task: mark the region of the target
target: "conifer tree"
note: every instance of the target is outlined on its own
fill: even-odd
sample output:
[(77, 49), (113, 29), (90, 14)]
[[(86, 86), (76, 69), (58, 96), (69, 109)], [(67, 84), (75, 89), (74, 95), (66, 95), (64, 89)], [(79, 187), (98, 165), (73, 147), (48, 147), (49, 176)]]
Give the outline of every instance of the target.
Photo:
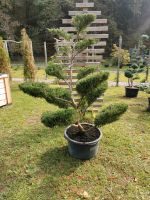
[[(74, 35), (67, 33), (61, 29), (49, 29), (49, 32), (55, 37), (60, 38), (69, 43), (65, 49), (61, 49), (61, 54), (68, 53), (68, 58), (67, 63), (69, 63), (69, 66), (64, 66), (63, 62), (57, 63), (52, 60), (48, 65), (46, 69), (46, 73), (51, 76), (57, 77), (60, 81), (61, 80), (65, 81), (69, 89), (60, 87), (49, 87), (49, 85), (44, 83), (24, 83), (20, 85), (20, 88), (23, 92), (35, 97), (43, 98), (49, 103), (56, 105), (62, 109), (52, 112), (50, 111), (43, 114), (41, 120), (44, 125), (51, 128), (58, 125), (66, 125), (74, 121), (74, 127), (76, 127), (83, 133), (86, 131), (81, 123), (84, 119), (85, 115), (89, 107), (107, 90), (108, 84), (107, 82), (109, 74), (110, 73), (99, 71), (96, 67), (92, 68), (84, 68), (80, 70), (77, 76), (78, 80), (75, 87), (76, 91), (80, 97), (79, 101), (76, 103), (73, 93), (74, 87), (73, 89), (72, 73), (73, 69), (71, 68), (74, 66), (76, 57), (90, 46), (97, 42), (93, 39), (87, 39), (84, 34), (87, 30), (87, 27), (95, 20), (95, 16), (90, 14), (82, 14), (74, 17), (72, 21), (76, 31), (76, 34)], [(117, 120), (127, 109), (127, 105), (120, 104), (110, 106), (102, 111), (95, 119), (95, 126), (104, 125), (112, 122)], [(68, 67), (69, 73), (64, 72), (65, 67)]]
[(2, 37), (0, 37), (0, 73), (4, 73), (9, 74), (10, 77), (10, 69), (11, 67), (9, 57), (4, 47), (4, 45)]
[(36, 70), (34, 69), (36, 69), (35, 64), (33, 53), (32, 46), (32, 42), (27, 33), (25, 29), (22, 29), (21, 33), (22, 37), (22, 51), (24, 62), (24, 77), (25, 81), (30, 81), (34, 82), (35, 80), (35, 74)]

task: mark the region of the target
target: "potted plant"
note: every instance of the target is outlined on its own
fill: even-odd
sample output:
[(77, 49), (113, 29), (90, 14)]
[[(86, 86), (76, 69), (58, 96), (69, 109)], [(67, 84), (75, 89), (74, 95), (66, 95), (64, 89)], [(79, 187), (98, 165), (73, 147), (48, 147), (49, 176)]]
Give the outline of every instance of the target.
[(128, 86), (125, 87), (126, 93), (126, 97), (133, 98), (137, 97), (138, 95), (139, 89), (138, 87), (134, 85), (134, 80), (139, 78), (139, 74), (144, 71), (144, 65), (142, 60), (140, 56), (138, 56), (138, 51), (135, 47), (135, 49), (133, 49), (131, 57), (131, 63), (132, 63), (125, 72), (125, 77), (129, 78), (128, 79)]
[[(150, 95), (148, 98), (148, 106), (147, 111), (150, 112)], [(150, 87), (146, 90), (147, 94), (150, 94)]]
[[(150, 84), (148, 83), (142, 83), (138, 86), (140, 91), (143, 91), (147, 93), (148, 94), (150, 94)], [(147, 111), (150, 112), (150, 97), (148, 97), (148, 106)]]
[(85, 31), (87, 26), (94, 21), (95, 17), (89, 14), (83, 14), (85, 15), (80, 15), (73, 18), (73, 23), (76, 29), (77, 34), (74, 40), (71, 38), (75, 36), (73, 36), (64, 32), (63, 30), (57, 29), (50, 29), (49, 31), (55, 35), (66, 39), (68, 43), (68, 46), (62, 49), (63, 54), (68, 52), (69, 58), (69, 78), (63, 69), (67, 68), (61, 63), (56, 63), (51, 61), (46, 69), (46, 73), (51, 76), (54, 76), (62, 80), (67, 83), (69, 90), (61, 87), (51, 87), (44, 83), (24, 83), (20, 85), (20, 89), (24, 92), (35, 97), (40, 97), (45, 99), (48, 103), (52, 103), (58, 106), (60, 109), (54, 112), (50, 111), (43, 114), (41, 120), (44, 125), (51, 128), (55, 126), (62, 125), (69, 125), (65, 131), (64, 136), (68, 142), (69, 153), (74, 157), (85, 160), (93, 157), (97, 154), (100, 138), (101, 140), (102, 132), (98, 127), (115, 121), (126, 111), (128, 106), (125, 104), (119, 104), (110, 105), (101, 110), (97, 115), (94, 120), (94, 124), (85, 122), (86, 114), (88, 109), (96, 100), (99, 97), (106, 91), (107, 85), (108, 73), (98, 71), (96, 67), (90, 67), (84, 68), (80, 70), (77, 76), (78, 81), (77, 82), (75, 88), (80, 98), (78, 102), (75, 101), (73, 94), (72, 70), (76, 57), (82, 52), (90, 45), (94, 43), (94, 40), (83, 38), (82, 35)]

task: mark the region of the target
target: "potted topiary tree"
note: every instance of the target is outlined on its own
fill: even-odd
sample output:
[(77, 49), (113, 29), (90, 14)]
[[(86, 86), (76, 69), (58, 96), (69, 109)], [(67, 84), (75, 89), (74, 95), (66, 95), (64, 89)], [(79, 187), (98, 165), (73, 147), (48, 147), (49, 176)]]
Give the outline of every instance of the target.
[[(147, 111), (150, 112), (150, 95), (148, 98), (148, 106)], [(147, 94), (150, 94), (150, 87), (146, 90)]]
[[(110, 105), (100, 111), (94, 120), (94, 124), (84, 122), (88, 108), (95, 102), (97, 98), (101, 96), (107, 89), (107, 85), (108, 73), (99, 71), (94, 67), (89, 68), (89, 67), (81, 69), (77, 76), (78, 80), (75, 88), (80, 98), (78, 102), (75, 101), (73, 94), (74, 91), (72, 79), (72, 69), (75, 59), (78, 54), (82, 52), (90, 45), (94, 43), (94, 40), (82, 38), (82, 33), (85, 32), (87, 26), (94, 21), (95, 17), (93, 15), (85, 14), (73, 18), (73, 23), (76, 29), (77, 33), (76, 38), (73, 40), (72, 37), (76, 37), (62, 31), (64, 30), (54, 29), (48, 30), (56, 36), (60, 36), (70, 41), (67, 42), (71, 44), (64, 50), (69, 53), (70, 62), (69, 67), (69, 78), (64, 70), (65, 66), (60, 63), (49, 62), (46, 72), (49, 75), (54, 76), (66, 82), (68, 85), (69, 90), (61, 87), (50, 87), (44, 83), (24, 83), (20, 85), (20, 89), (24, 92), (35, 97), (40, 97), (45, 99), (48, 103), (52, 103), (56, 105), (60, 108), (59, 110), (54, 112), (50, 111), (43, 114), (41, 120), (44, 125), (51, 128), (55, 126), (62, 125), (70, 125), (66, 128), (64, 136), (68, 142), (69, 152), (72, 156), (81, 159), (89, 159), (96, 155), (98, 150), (98, 146), (102, 133), (98, 127), (115, 121), (126, 111), (128, 106), (125, 104), (118, 104)], [(71, 41), (73, 41), (72, 45)]]
[(149, 39), (149, 36), (145, 34), (142, 34), (139, 41), (139, 46), (138, 44), (139, 48), (140, 54), (143, 60), (143, 64), (145, 65), (145, 79), (143, 79), (143, 82), (148, 82), (149, 72), (149, 62), (148, 64), (149, 56), (149, 49), (148, 45), (149, 41), (148, 43)]
[[(150, 94), (150, 84), (148, 83), (141, 83), (139, 86), (139, 90), (142, 91), (147, 92), (145, 93)], [(148, 97), (148, 106), (147, 111), (150, 112), (150, 97)]]
[(136, 86), (134, 86), (134, 80), (139, 78), (139, 74), (144, 71), (144, 65), (142, 60), (140, 56), (138, 56), (138, 51), (135, 47), (135, 49), (133, 49), (131, 57), (131, 63), (132, 63), (125, 72), (125, 77), (129, 78), (128, 79), (128, 85), (129, 86), (125, 87), (126, 93), (126, 97), (133, 98), (137, 97), (138, 96), (139, 88)]

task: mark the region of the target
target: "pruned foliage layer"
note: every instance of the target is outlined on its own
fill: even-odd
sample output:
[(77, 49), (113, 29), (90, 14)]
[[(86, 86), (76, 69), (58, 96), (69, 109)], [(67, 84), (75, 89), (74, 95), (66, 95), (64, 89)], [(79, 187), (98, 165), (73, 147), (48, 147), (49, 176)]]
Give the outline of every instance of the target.
[(105, 72), (98, 72), (100, 73), (95, 72), (95, 73), (89, 75), (78, 81), (76, 87), (77, 92), (82, 96), (85, 96), (86, 95), (97, 88), (100, 84), (108, 79), (109, 73)]
[(64, 68), (64, 66), (59, 64), (57, 64), (51, 61), (52, 62), (49, 62), (47, 67), (46, 70), (45, 69), (47, 75), (54, 76), (58, 78), (59, 79), (63, 79), (64, 80), (65, 79), (65, 75), (63, 70)]
[(59, 88), (50, 88), (47, 84), (43, 83), (22, 83), (24, 84), (20, 84), (20, 86), (19, 86), (22, 91), (27, 94), (34, 97), (44, 98), (48, 103), (51, 103), (55, 105), (60, 107), (61, 108), (66, 108), (70, 106), (71, 102), (71, 96), (67, 89)]
[(51, 128), (56, 126), (60, 126), (67, 125), (73, 122), (73, 117), (74, 113), (75, 113), (73, 109), (62, 109), (64, 110), (60, 110), (53, 112), (46, 112), (42, 115), (41, 122), (46, 126)]
[(90, 74), (95, 72), (97, 69), (95, 66), (93, 67), (88, 67), (80, 69), (79, 73), (77, 75), (77, 79), (79, 80), (85, 77)]
[(99, 114), (96, 116), (95, 121), (95, 125), (98, 126), (103, 126), (107, 124), (111, 123), (119, 119), (120, 116), (127, 111), (128, 107), (126, 104), (121, 103), (117, 103), (117, 104), (110, 105), (107, 107), (101, 110)]

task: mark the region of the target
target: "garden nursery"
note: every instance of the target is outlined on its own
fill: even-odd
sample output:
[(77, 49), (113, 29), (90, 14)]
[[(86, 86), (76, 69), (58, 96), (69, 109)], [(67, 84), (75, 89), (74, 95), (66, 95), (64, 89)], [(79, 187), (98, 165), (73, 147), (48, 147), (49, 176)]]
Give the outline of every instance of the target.
[(144, 0), (36, 0), (6, 1), (0, 0), (0, 153), (0, 200), (133, 200), (150, 200), (150, 195), (150, 12), (150, 0)]

